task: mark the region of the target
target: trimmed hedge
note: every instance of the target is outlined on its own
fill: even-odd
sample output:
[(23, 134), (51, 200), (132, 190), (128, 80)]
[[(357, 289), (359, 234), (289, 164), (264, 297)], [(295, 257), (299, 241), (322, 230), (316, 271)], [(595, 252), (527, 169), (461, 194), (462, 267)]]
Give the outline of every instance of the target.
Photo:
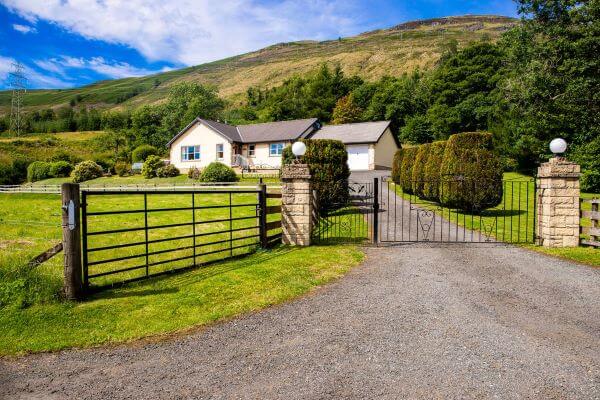
[(50, 178), (51, 177), (50, 172), (50, 163), (42, 161), (33, 161), (27, 168), (27, 178), (28, 182), (34, 182)]
[(410, 147), (404, 149), (401, 166), (400, 177), (400, 185), (403, 191), (408, 194), (413, 194), (412, 179), (412, 173), (418, 151), (418, 147)]
[(502, 199), (502, 181), (503, 171), (501, 159), (493, 151), (493, 141), (492, 134), (483, 132), (453, 134), (447, 141), (440, 170), (441, 176), (440, 201), (444, 206), (475, 211), (499, 205)]
[(412, 172), (412, 185), (413, 193), (421, 198), (425, 197), (424, 196), (425, 175), (424, 177), (425, 166), (429, 156), (431, 145), (431, 143), (427, 143), (419, 146), (416, 154), (415, 161)]
[(56, 161), (58, 162), (51, 163), (50, 166), (50, 176), (58, 178), (63, 177), (69, 177), (73, 169), (73, 167), (69, 162), (65, 161)]
[(203, 169), (200, 175), (200, 181), (205, 182), (219, 183), (220, 182), (237, 182), (239, 178), (233, 169), (226, 165), (222, 163), (218, 162), (212, 162), (207, 166)]
[(423, 191), (423, 198), (434, 201), (439, 201), (440, 171), (446, 145), (446, 141), (437, 141), (432, 143), (431, 144), (428, 156), (424, 168), (423, 176), (424, 180)]
[(159, 178), (175, 177), (179, 175), (180, 173), (179, 169), (177, 169), (174, 165), (170, 164), (165, 166), (158, 169), (156, 173)]
[(98, 178), (102, 176), (103, 172), (102, 167), (95, 162), (90, 160), (86, 160), (76, 165), (73, 171), (73, 182), (78, 183)]
[(166, 165), (164, 163), (159, 156), (153, 155), (149, 155), (142, 166), (142, 175), (147, 179), (157, 177), (157, 171)]
[(393, 182), (397, 184), (400, 184), (401, 167), (404, 149), (400, 148), (402, 149), (397, 150), (394, 156), (393, 160), (392, 173), (391, 177)]
[(145, 144), (139, 146), (132, 151), (131, 157), (133, 162), (145, 162), (148, 157), (152, 155), (159, 155), (157, 148), (151, 145)]
[[(308, 165), (313, 179), (313, 187), (316, 192), (317, 200), (317, 205), (320, 211), (324, 211), (339, 208), (344, 206), (348, 203), (349, 197), (348, 181), (350, 174), (349, 168), (347, 162), (348, 157), (346, 148), (342, 142), (336, 140), (304, 139), (307, 148), (306, 153), (301, 160)], [(295, 158), (291, 150), (290, 145), (284, 149), (282, 159), (283, 165), (291, 164)]]

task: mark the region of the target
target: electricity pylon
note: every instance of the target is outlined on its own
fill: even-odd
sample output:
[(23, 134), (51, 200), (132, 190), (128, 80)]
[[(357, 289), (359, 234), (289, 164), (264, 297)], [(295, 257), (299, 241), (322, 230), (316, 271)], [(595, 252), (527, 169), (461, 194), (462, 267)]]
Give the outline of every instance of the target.
[(24, 72), (24, 68), (22, 64), (18, 62), (11, 63), (12, 70), (9, 74), (9, 86), (12, 90), (12, 94), (11, 111), (9, 132), (15, 136), (20, 136), (22, 125), (22, 114), (23, 100), (26, 88), (27, 79)]

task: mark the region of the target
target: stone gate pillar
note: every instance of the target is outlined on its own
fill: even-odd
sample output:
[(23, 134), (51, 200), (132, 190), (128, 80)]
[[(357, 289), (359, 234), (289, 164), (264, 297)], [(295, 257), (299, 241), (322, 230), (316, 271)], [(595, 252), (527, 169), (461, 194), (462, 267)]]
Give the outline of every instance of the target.
[(579, 245), (579, 224), (580, 190), (579, 178), (580, 174), (580, 166), (561, 157), (555, 157), (538, 167), (537, 186), (537, 220), (538, 244), (547, 247), (575, 247)]
[(304, 164), (293, 164), (283, 166), (281, 175), (282, 187), (282, 206), (281, 210), (282, 226), (282, 240), (284, 244), (303, 246), (309, 246), (311, 242), (312, 220), (313, 205), (312, 200), (312, 186), (311, 177), (308, 165)]

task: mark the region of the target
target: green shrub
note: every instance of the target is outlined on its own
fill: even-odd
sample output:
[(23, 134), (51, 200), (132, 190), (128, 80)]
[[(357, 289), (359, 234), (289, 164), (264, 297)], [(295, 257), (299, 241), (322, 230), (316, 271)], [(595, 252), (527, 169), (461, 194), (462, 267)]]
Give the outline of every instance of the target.
[(195, 167), (193, 167), (189, 169), (187, 173), (188, 178), (197, 180), (200, 178), (200, 174), (201, 174), (199, 169)]
[(412, 181), (412, 173), (418, 150), (418, 147), (410, 147), (404, 149), (401, 166), (400, 177), (400, 185), (404, 193), (413, 194)]
[(105, 173), (111, 174), (115, 173), (114, 167), (115, 163), (112, 159), (110, 159), (98, 157), (93, 160), (93, 161), (101, 167)]
[(158, 169), (164, 167), (164, 163), (159, 156), (154, 155), (150, 155), (143, 164), (142, 169), (142, 175), (147, 179), (157, 177), (157, 173)]
[(128, 176), (132, 174), (131, 164), (127, 163), (128, 162), (118, 161), (120, 162), (116, 162), (114, 167), (115, 171), (116, 174), (121, 177)]
[(498, 205), (502, 199), (502, 179), (503, 171), (502, 160), (493, 151), (492, 135), (483, 132), (457, 134), (450, 136), (447, 142), (441, 167), (440, 201), (443, 205), (460, 209), (477, 211)]
[(42, 161), (34, 161), (28, 166), (27, 171), (27, 180), (30, 182), (34, 182), (50, 178), (51, 177), (50, 172), (50, 163)]
[(205, 182), (211, 182), (215, 183), (222, 182), (237, 182), (239, 178), (233, 169), (222, 163), (218, 162), (212, 162), (207, 166), (203, 169), (200, 175), (200, 181)]
[(162, 178), (175, 177), (179, 175), (180, 173), (179, 169), (178, 169), (173, 165), (170, 164), (162, 167), (157, 170), (157, 177)]
[(440, 170), (443, 158), (446, 142), (444, 141), (436, 141), (431, 144), (428, 157), (424, 169), (424, 175), (423, 198), (435, 201), (439, 201)]
[(66, 177), (70, 176), (71, 173), (73, 169), (73, 167), (69, 162), (65, 161), (58, 161), (50, 164), (50, 176), (55, 178)]
[(90, 160), (86, 160), (76, 165), (73, 171), (73, 182), (78, 183), (98, 178), (102, 176), (103, 172), (102, 167), (95, 162)]
[(28, 162), (23, 159), (17, 159), (13, 160), (9, 160), (5, 162), (0, 162), (0, 185), (10, 185), (19, 184), (23, 182), (27, 179), (27, 170)]
[(403, 149), (398, 149), (400, 150), (397, 150), (394, 156), (393, 162), (392, 173), (392, 181), (397, 184), (399, 184), (400, 183), (401, 167), (403, 155)]
[[(347, 150), (341, 141), (331, 140), (309, 140), (303, 140), (307, 148), (306, 153), (302, 158), (303, 163), (308, 164), (313, 181), (313, 187), (316, 192), (318, 209), (323, 210), (338, 208), (347, 204), (349, 199), (348, 181), (350, 174), (347, 162)], [(291, 164), (295, 158), (289, 146), (283, 150), (283, 165)]]
[(572, 153), (573, 159), (581, 165), (582, 174), (581, 179), (581, 189), (585, 192), (600, 193), (600, 136), (587, 143), (576, 147), (575, 146)]
[(419, 146), (416, 154), (415, 161), (412, 172), (412, 185), (413, 193), (419, 197), (424, 198), (424, 190), (425, 178), (424, 174), (426, 162), (427, 162), (431, 146), (431, 143), (427, 143)]
[(145, 144), (139, 146), (133, 150), (132, 155), (132, 162), (145, 162), (148, 157), (152, 155), (159, 155), (157, 148), (151, 145)]

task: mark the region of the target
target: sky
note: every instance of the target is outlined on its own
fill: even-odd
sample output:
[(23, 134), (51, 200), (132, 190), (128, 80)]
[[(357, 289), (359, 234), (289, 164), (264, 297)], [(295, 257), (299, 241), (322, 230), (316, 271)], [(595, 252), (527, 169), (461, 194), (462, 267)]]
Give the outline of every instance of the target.
[(512, 0), (479, 1), (475, 0), (289, 0), (160, 0), (0, 0), (0, 89), (8, 88), (8, 75), (12, 63), (18, 61), (24, 65), (28, 88), (66, 88), (84, 85), (100, 80), (141, 76), (217, 60), (255, 50), (277, 43), (307, 39), (318, 40), (335, 39), (418, 19), (469, 14), (489, 14), (516, 16), (516, 7)]

